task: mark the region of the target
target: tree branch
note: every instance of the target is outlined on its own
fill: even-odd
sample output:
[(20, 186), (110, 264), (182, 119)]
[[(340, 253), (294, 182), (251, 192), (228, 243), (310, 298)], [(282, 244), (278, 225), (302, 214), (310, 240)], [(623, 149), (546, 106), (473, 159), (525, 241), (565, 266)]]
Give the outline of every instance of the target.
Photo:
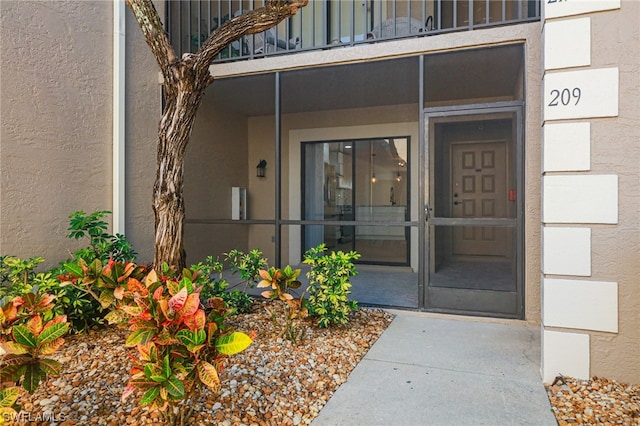
[(195, 69), (204, 68), (208, 68), (217, 55), (232, 42), (246, 35), (259, 33), (267, 30), (275, 26), (285, 19), (295, 15), (300, 7), (304, 7), (308, 4), (308, 0), (271, 0), (266, 3), (264, 7), (249, 11), (226, 22), (215, 31), (210, 34), (193, 58)]
[(164, 77), (165, 82), (169, 82), (175, 80), (171, 73), (171, 66), (178, 62), (177, 56), (173, 48), (169, 42), (168, 38), (156, 9), (151, 0), (124, 0), (134, 15), (142, 31), (146, 41), (154, 56)]

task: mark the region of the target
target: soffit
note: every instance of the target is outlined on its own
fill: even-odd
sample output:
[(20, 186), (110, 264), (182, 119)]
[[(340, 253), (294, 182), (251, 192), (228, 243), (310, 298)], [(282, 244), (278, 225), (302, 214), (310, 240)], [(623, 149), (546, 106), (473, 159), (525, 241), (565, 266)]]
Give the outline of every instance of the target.
[[(418, 56), (394, 59), (287, 71), (281, 73), (281, 113), (293, 113), (417, 103), (419, 99), (418, 71), (419, 67)], [(522, 67), (522, 45), (513, 45), (491, 48), (455, 51), (425, 56), (425, 99), (429, 102), (444, 102), (469, 99), (514, 97), (521, 100), (521, 94), (515, 94)], [(275, 75), (271, 73), (216, 80), (208, 90), (206, 99), (212, 99), (223, 107), (248, 116), (268, 115), (275, 113)]]

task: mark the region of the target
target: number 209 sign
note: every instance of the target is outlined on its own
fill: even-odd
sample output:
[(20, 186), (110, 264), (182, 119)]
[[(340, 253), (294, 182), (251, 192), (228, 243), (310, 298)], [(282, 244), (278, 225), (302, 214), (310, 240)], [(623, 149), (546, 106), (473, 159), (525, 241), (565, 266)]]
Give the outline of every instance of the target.
[(619, 77), (618, 68), (607, 68), (551, 73), (546, 74), (544, 80), (544, 120), (572, 119), (598, 117), (610, 117), (618, 115), (618, 105)]

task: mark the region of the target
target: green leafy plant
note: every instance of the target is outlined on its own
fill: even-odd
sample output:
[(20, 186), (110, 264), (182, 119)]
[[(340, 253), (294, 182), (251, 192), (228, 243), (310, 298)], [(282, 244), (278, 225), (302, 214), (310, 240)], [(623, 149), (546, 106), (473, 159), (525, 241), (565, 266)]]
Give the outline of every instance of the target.
[[(190, 267), (201, 272), (199, 283), (203, 285), (201, 296), (203, 302), (212, 297), (221, 297), (230, 308), (234, 309), (234, 312), (246, 313), (250, 311), (254, 300), (246, 293), (247, 287), (253, 287), (259, 277), (259, 271), (267, 266), (267, 261), (260, 250), (255, 249), (247, 253), (235, 249), (225, 255), (225, 260), (232, 275), (239, 275), (240, 280), (232, 284), (222, 276), (226, 264), (209, 255), (204, 261)], [(241, 285), (245, 287), (241, 290), (236, 287)]]
[(111, 259), (121, 262), (131, 261), (135, 260), (137, 254), (124, 236), (120, 234), (112, 235), (106, 232), (108, 228), (108, 224), (102, 219), (112, 212), (108, 211), (97, 211), (88, 215), (83, 211), (77, 211), (71, 213), (69, 217), (70, 221), (68, 238), (78, 239), (88, 238), (90, 246), (79, 250), (74, 253), (76, 259), (81, 258), (88, 262), (98, 259), (104, 262)]
[(104, 310), (98, 301), (87, 295), (87, 293), (71, 286), (64, 287), (58, 282), (57, 287), (49, 289), (50, 293), (56, 296), (56, 304), (54, 309), (58, 312), (65, 314), (70, 324), (70, 333), (81, 333), (92, 327), (104, 324), (104, 318), (108, 311)]
[(64, 265), (66, 273), (60, 276), (61, 286), (70, 286), (78, 292), (89, 296), (98, 303), (101, 316), (111, 324), (119, 324), (127, 320), (126, 314), (119, 308), (132, 304), (136, 293), (145, 288), (140, 280), (147, 272), (147, 268), (131, 262), (118, 262), (110, 259), (104, 266), (98, 258), (89, 264), (83, 259), (79, 259), (77, 263), (68, 263)]
[[(0, 306), (0, 346), (4, 352), (0, 359), (0, 384), (11, 382), (21, 386), (30, 393), (34, 392), (42, 381), (51, 376), (58, 376), (61, 371), (61, 365), (58, 361), (46, 357), (57, 351), (64, 343), (63, 335), (67, 333), (69, 326), (65, 315), (52, 316), (54, 296), (42, 293), (31, 292), (14, 298)], [(0, 390), (0, 414), (5, 418), (14, 418), (20, 408), (15, 404), (19, 394), (19, 386), (9, 386)]]
[(280, 269), (272, 267), (267, 270), (260, 270), (260, 276), (263, 280), (258, 283), (257, 287), (262, 288), (271, 288), (271, 290), (266, 290), (261, 293), (263, 297), (273, 300), (281, 301), (279, 310), (277, 307), (275, 309), (267, 308), (270, 313), (276, 327), (282, 329), (282, 335), (296, 345), (304, 333), (304, 329), (297, 324), (296, 320), (307, 317), (307, 310), (304, 299), (302, 294), (299, 298), (294, 297), (291, 290), (301, 287), (301, 282), (297, 279), (301, 271), (300, 269), (293, 269), (288, 265), (284, 269)]
[(349, 279), (357, 274), (353, 261), (358, 259), (361, 255), (354, 251), (346, 253), (341, 251), (325, 254), (326, 246), (322, 244), (305, 252), (303, 263), (311, 265), (311, 269), (307, 274), (310, 284), (308, 289), (309, 295), (308, 303), (310, 315), (317, 317), (317, 326), (322, 327), (348, 323), (350, 312), (357, 310), (357, 302), (349, 299), (351, 284)]
[(55, 296), (56, 302), (52, 312), (59, 315), (66, 314), (72, 332), (80, 332), (91, 326), (103, 323), (104, 313), (98, 302), (87, 296), (87, 294), (74, 288), (61, 286), (58, 277), (64, 273), (63, 269), (59, 267), (45, 272), (36, 272), (35, 268), (45, 260), (40, 257), (34, 257), (26, 260), (10, 256), (3, 256), (0, 265), (0, 275), (2, 282), (0, 289), (0, 297), (6, 301), (29, 292), (43, 292)]
[(69, 286), (68, 282), (78, 270), (93, 264), (95, 260), (99, 260), (102, 265), (107, 265), (109, 260), (123, 262), (135, 260), (136, 253), (125, 237), (119, 234), (112, 235), (107, 232), (108, 224), (103, 219), (110, 211), (98, 211), (87, 215), (82, 211), (70, 213), (69, 220), (68, 237), (77, 240), (85, 238), (89, 239), (89, 246), (75, 251), (72, 258), (68, 259), (57, 267), (49, 271), (55, 283), (46, 287), (47, 291), (57, 296), (56, 311), (65, 313), (71, 325), (71, 331), (80, 333), (91, 327), (104, 323), (104, 318), (108, 311), (98, 299), (93, 297), (87, 290), (86, 286)]
[(203, 301), (207, 300), (214, 297), (220, 297), (231, 310), (233, 314), (238, 313), (246, 313), (250, 312), (253, 305), (253, 301), (252, 297), (243, 291), (236, 289), (229, 291), (229, 283), (223, 279), (216, 279), (208, 281), (201, 293), (201, 297)]
[(12, 256), (2, 256), (2, 260), (0, 264), (0, 278), (2, 278), (0, 289), (0, 298), (7, 296), (11, 298), (30, 292), (35, 288), (45, 291), (54, 286), (57, 282), (50, 272), (36, 272), (35, 270), (40, 263), (44, 262), (43, 257), (33, 257), (29, 259), (23, 259)]
[(254, 249), (247, 253), (234, 249), (225, 255), (225, 259), (229, 264), (232, 274), (240, 273), (241, 282), (245, 284), (245, 291), (248, 287), (252, 287), (258, 279), (261, 270), (267, 268), (267, 259), (263, 258), (263, 253), (258, 249)]
[(104, 266), (98, 258), (89, 264), (84, 259), (80, 259), (77, 264), (73, 263), (64, 264), (68, 274), (64, 278), (63, 285), (70, 285), (82, 291), (84, 291), (100, 302), (103, 309), (111, 307), (113, 303), (124, 299), (128, 278), (132, 277), (138, 266), (132, 262), (125, 263), (109, 260)]
[(223, 322), (231, 312), (220, 297), (208, 299), (206, 312), (201, 300), (201, 271), (197, 269), (184, 269), (180, 275), (172, 268), (164, 263), (159, 274), (130, 262), (123, 263), (110, 260), (104, 267), (98, 259), (89, 264), (81, 259), (78, 263), (65, 265), (67, 272), (64, 284), (85, 292), (100, 302), (103, 308), (112, 310), (104, 317), (111, 323), (127, 323), (131, 332), (124, 345), (130, 347), (137, 347), (138, 352), (127, 388), (123, 394), (124, 399), (137, 389), (143, 393), (140, 403), (159, 410), (169, 424), (183, 424), (189, 417), (193, 407), (187, 402), (205, 386), (217, 391), (220, 384), (218, 375), (224, 357), (240, 352), (248, 347), (252, 341), (251, 337), (241, 332), (234, 332)]
[[(66, 314), (72, 331), (79, 333), (93, 326), (104, 323), (104, 316), (108, 313), (105, 303), (109, 295), (95, 273), (98, 288), (98, 296), (103, 295), (103, 300), (90, 294), (93, 285), (69, 286), (69, 282), (79, 275), (88, 281), (91, 269), (95, 270), (95, 259), (103, 265), (108, 265), (109, 259), (121, 262), (135, 260), (136, 253), (124, 236), (118, 234), (114, 235), (107, 233), (108, 223), (102, 219), (111, 212), (101, 210), (87, 215), (82, 210), (70, 214), (69, 230), (68, 237), (77, 240), (87, 238), (90, 246), (74, 251), (73, 257), (62, 263), (57, 267), (45, 272), (36, 272), (35, 268), (45, 260), (41, 256), (25, 260), (10, 256), (0, 257), (0, 297), (15, 297), (31, 291), (35, 287), (41, 292), (46, 292), (56, 296), (55, 314)], [(108, 281), (109, 273), (106, 278), (102, 281)]]
[(129, 323), (131, 332), (125, 346), (137, 348), (138, 352), (129, 382), (123, 394), (123, 400), (136, 390), (143, 392), (139, 404), (161, 412), (166, 421), (172, 424), (184, 424), (191, 414), (193, 407), (188, 401), (200, 392), (204, 385), (216, 393), (220, 388), (219, 373), (224, 357), (241, 352), (251, 344), (252, 338), (245, 333), (232, 331), (224, 322), (229, 312), (221, 298), (213, 298), (208, 301), (208, 315), (200, 302), (200, 290), (189, 277), (183, 276), (179, 281), (171, 278), (165, 280), (152, 271), (143, 279), (144, 287), (135, 299), (135, 305), (124, 310), (132, 317)]

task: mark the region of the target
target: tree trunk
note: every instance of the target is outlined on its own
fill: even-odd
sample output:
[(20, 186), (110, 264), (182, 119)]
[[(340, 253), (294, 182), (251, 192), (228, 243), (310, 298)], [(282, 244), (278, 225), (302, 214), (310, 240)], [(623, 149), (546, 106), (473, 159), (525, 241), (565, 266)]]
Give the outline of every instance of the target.
[[(184, 247), (184, 228), (185, 208), (183, 192), (183, 181), (185, 152), (193, 126), (194, 120), (206, 86), (198, 83), (197, 79), (184, 78), (178, 82), (175, 93), (166, 93), (166, 105), (159, 127), (159, 136), (157, 158), (157, 174), (153, 192), (153, 207), (155, 218), (155, 242), (154, 265), (158, 269), (165, 263), (176, 268), (179, 273), (186, 265), (186, 255)], [(183, 74), (194, 74), (191, 70), (183, 68)]]

